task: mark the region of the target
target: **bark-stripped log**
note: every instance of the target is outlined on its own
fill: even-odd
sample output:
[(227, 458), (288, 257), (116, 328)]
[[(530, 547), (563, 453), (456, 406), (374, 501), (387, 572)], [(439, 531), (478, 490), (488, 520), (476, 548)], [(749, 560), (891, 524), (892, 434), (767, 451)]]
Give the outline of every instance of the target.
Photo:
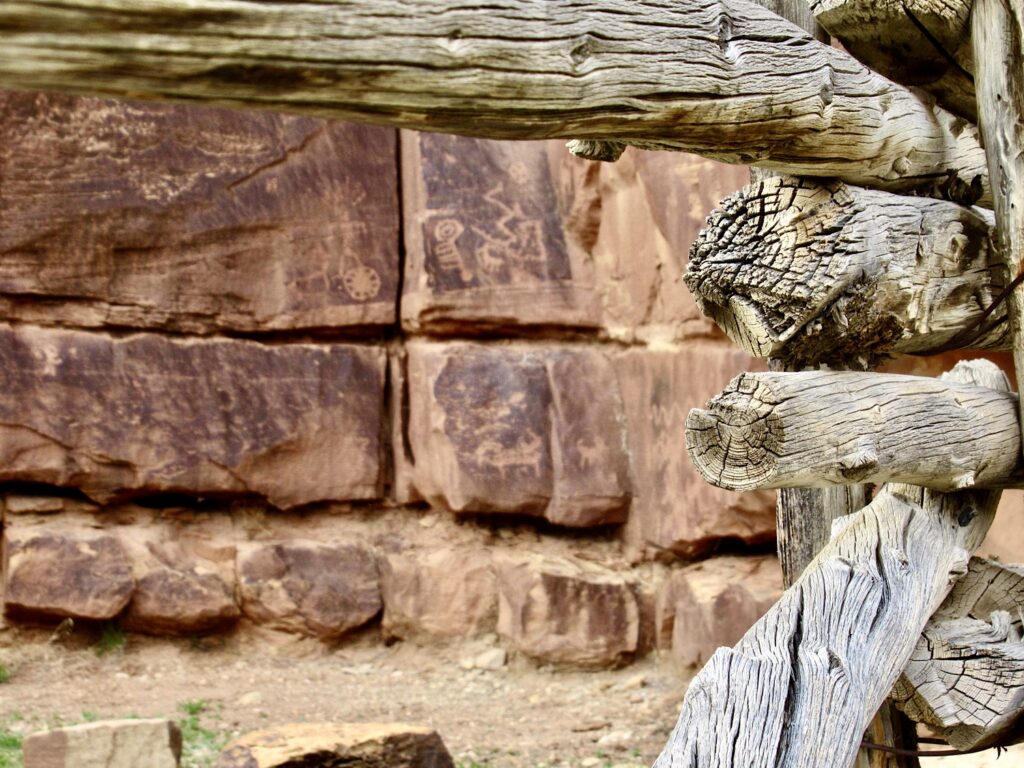
[(1017, 397), (1009, 392), (942, 379), (877, 373), (813, 371), (794, 373), (745, 373), (737, 377), (703, 409), (691, 409), (686, 422), (686, 444), (693, 463), (709, 483), (738, 492), (759, 488), (811, 487), (864, 482), (900, 482), (946, 490), (974, 487), (1004, 487), (1020, 483), (1020, 431), (1017, 418)]
[(817, 19), (829, 32), (841, 40), (848, 51), (871, 68), (900, 83), (921, 88), (935, 96), (940, 104), (973, 122), (977, 121), (970, 28), (971, 0), (811, 0), (811, 5)]
[(701, 307), (735, 342), (755, 356), (783, 359), (790, 366), (802, 367), (819, 362), (870, 367), (888, 355), (938, 352), (959, 337), (961, 347), (1010, 348), (1003, 304), (979, 328), (993, 331), (965, 336), (960, 332), (978, 322), (1006, 283), (1006, 268), (989, 243), (994, 219), (989, 211), (924, 198), (895, 195), (834, 182), (778, 177), (753, 184), (722, 202), (692, 247), (685, 280)]
[(65, 90), (111, 96), (174, 99), (283, 110), (493, 138), (526, 139), (561, 137), (616, 141), (691, 151), (735, 163), (753, 164), (806, 175), (839, 177), (862, 185), (942, 194), (935, 186), (950, 170), (965, 184), (986, 176), (984, 157), (974, 127), (922, 99), (748, 0), (610, 0), (582, 3), (571, 0), (506, 0), (486, 6), (475, 1), (325, 0), (316, 3), (162, 0), (140, 4), (134, 0), (14, 0), (0, 3), (0, 82), (10, 87)]
[[(690, 685), (677, 726), (654, 768), (810, 768), (851, 765), (866, 725), (885, 698), (906, 663), (930, 615), (944, 599), (956, 577), (966, 571), (970, 551), (980, 543), (992, 519), (999, 496), (998, 492), (968, 491), (946, 494), (903, 485), (886, 485), (869, 507), (836, 523), (832, 539), (799, 580), (733, 649), (720, 649)], [(960, 380), (991, 381), (999, 377), (991, 363), (959, 364), (951, 376)]]
[[(975, 0), (972, 15), (972, 40), (975, 51), (978, 104), (990, 173), (998, 182), (993, 191), (999, 249), (1012, 275), (1016, 276), (1024, 270), (1024, 0)], [(1024, 379), (1024, 283), (1011, 292), (1008, 303), (1009, 324), (1018, 382)]]
[(973, 557), (968, 570), (927, 625), (894, 691), (899, 706), (913, 719), (932, 726), (955, 748), (965, 750), (1000, 743), (1008, 734), (1015, 733), (1024, 710), (1024, 647), (1021, 610), (1024, 605), (1024, 566), (1011, 566)]

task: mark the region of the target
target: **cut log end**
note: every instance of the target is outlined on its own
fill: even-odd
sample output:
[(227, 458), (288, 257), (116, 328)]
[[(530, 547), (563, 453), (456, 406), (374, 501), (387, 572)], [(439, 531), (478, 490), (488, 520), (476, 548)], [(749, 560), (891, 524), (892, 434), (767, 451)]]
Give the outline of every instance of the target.
[(707, 480), (720, 487), (741, 491), (771, 486), (775, 473), (775, 455), (783, 439), (781, 421), (774, 412), (773, 394), (768, 386), (749, 375), (744, 374), (732, 380), (726, 393), (710, 402), (707, 410), (692, 409), (686, 419), (686, 445), (694, 464)]

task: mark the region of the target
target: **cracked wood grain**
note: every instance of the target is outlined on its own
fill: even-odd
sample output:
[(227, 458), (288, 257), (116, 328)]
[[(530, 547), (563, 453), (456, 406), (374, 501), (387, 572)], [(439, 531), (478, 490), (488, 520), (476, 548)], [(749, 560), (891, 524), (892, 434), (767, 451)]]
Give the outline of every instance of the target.
[(751, 185), (723, 201), (692, 246), (685, 280), (702, 311), (716, 322), (734, 342), (756, 356), (777, 358), (796, 369), (817, 363), (868, 368), (893, 354), (930, 354), (951, 346), (1008, 350), (1010, 341), (1003, 304), (980, 325), (977, 334), (963, 335), (961, 331), (978, 322), (1008, 282), (1006, 265), (991, 246), (994, 218), (990, 211), (927, 198), (894, 195), (835, 182), (776, 176)]
[(894, 481), (948, 490), (972, 487), (1004, 487), (1018, 483), (1021, 451), (1016, 396), (1003, 388), (960, 383), (945, 376), (940, 379), (879, 373), (810, 371), (790, 373), (744, 373), (737, 377), (703, 409), (691, 409), (686, 422), (686, 445), (694, 465), (709, 482), (723, 488), (739, 491), (766, 488), (808, 487)]
[(968, 571), (960, 580), (926, 626), (893, 693), (898, 706), (916, 721), (928, 724), (957, 749), (966, 750), (1002, 743), (1019, 735), (1019, 726), (1024, 706), (1024, 640), (1022, 636), (1022, 607), (1024, 603), (1024, 566), (1003, 564), (980, 558), (971, 558)]
[[(999, 249), (1011, 275), (1020, 274), (1024, 260), (1024, 131), (1024, 0), (975, 0), (971, 18), (971, 30), (976, 66), (976, 80), (979, 110), (989, 170), (997, 183), (993, 185), (996, 232)], [(1009, 326), (1018, 381), (1024, 380), (1024, 286), (1019, 284), (1009, 296), (1008, 305)]]
[(466, 1), (332, 0), (304, 5), (276, 2), (161, 0), (141, 6), (131, 0), (16, 0), (0, 3), (0, 82), (9, 87), (64, 90), (108, 96), (171, 99), (300, 112), (428, 130), (507, 139), (566, 137), (690, 151), (723, 160), (902, 191), (927, 188), (951, 171), (966, 184), (985, 177), (984, 155), (972, 125), (869, 70), (847, 54), (816, 41), (811, 35), (748, 0), (606, 0), (580, 3), (573, 0), (505, 0), (487, 5)]
[[(861, 511), (835, 522), (831, 540), (782, 598), (732, 649), (719, 649), (690, 685), (678, 723), (654, 768), (814, 768), (825, 765), (846, 766), (854, 761), (865, 727), (885, 699), (913, 651), (924, 626), (961, 574), (966, 572), (971, 551), (981, 543), (995, 513), (999, 492), (974, 490), (945, 493), (903, 484), (889, 484)], [(977, 361), (959, 364), (948, 376), (947, 383), (962, 386), (999, 385), (1007, 395), (1008, 381), (992, 363)]]
[(977, 109), (973, 70), (973, 54), (970, 36), (971, 0), (811, 0), (811, 7), (818, 22), (842, 42), (847, 50), (872, 69), (902, 84), (923, 89), (933, 95), (941, 105), (973, 122), (977, 122)]

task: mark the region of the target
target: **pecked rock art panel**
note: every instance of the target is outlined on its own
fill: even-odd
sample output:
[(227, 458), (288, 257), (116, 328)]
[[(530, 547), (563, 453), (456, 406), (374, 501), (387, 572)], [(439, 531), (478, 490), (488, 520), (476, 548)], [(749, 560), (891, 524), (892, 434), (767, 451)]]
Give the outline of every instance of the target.
[(263, 345), (235, 339), (175, 339), (146, 333), (117, 338), (95, 333), (0, 325), (0, 448), (0, 481), (34, 482), (78, 488), (99, 502), (142, 493), (165, 492), (205, 495), (256, 494), (283, 508), (324, 500), (374, 499), (382, 496), (381, 431), (383, 427), (384, 350), (378, 347), (335, 344)]
[(396, 135), (395, 130), (299, 117), (203, 107), (113, 101), (64, 95), (0, 91), (0, 221), (0, 312), (4, 317), (49, 325), (162, 329), (204, 334), (222, 331), (249, 332), (389, 325), (395, 322), (399, 261)]
[(563, 346), (538, 348), (456, 343), (415, 342), (408, 345), (405, 375), (408, 403), (405, 444), (392, 451), (406, 463), (402, 473), (419, 497), (456, 512), (525, 514), (542, 517), (564, 526), (582, 527), (625, 521), (632, 493), (624, 445), (622, 404), (615, 392), (614, 371), (601, 351)]
[(556, 325), (584, 334), (630, 341), (671, 341), (719, 334), (700, 313), (681, 280), (689, 249), (707, 215), (720, 200), (750, 180), (747, 170), (680, 153), (627, 151), (617, 163), (594, 163), (572, 157), (561, 142), (502, 142), (429, 134), (402, 133), (402, 153), (406, 259), (401, 318), (407, 330), (466, 331), (485, 329), (523, 334)]

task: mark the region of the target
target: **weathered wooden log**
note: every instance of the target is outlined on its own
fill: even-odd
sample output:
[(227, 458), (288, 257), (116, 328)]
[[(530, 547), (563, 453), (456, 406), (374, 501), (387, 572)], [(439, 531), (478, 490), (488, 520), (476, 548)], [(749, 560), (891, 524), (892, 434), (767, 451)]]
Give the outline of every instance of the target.
[(984, 386), (915, 376), (853, 372), (813, 371), (794, 373), (745, 373), (733, 379), (723, 393), (712, 399), (706, 409), (691, 409), (686, 421), (686, 444), (693, 463), (706, 479), (717, 486), (737, 491), (765, 488), (810, 487), (863, 482), (902, 482), (944, 490), (978, 487), (1006, 487), (1020, 482), (1021, 447), (1016, 395)]
[[(835, 182), (779, 177), (753, 184), (722, 202), (692, 247), (685, 280), (701, 307), (734, 341), (755, 356), (777, 358), (796, 368), (819, 362), (870, 367), (891, 354), (933, 353), (950, 345), (981, 348), (1010, 348), (1004, 305), (980, 322), (1007, 282), (1007, 268), (989, 245), (994, 218), (988, 211), (925, 198), (894, 195)], [(961, 333), (977, 323), (977, 333)]]
[[(965, 491), (947, 494), (904, 485), (886, 485), (868, 507), (835, 523), (832, 539), (797, 582), (733, 649), (720, 649), (691, 683), (676, 727), (654, 768), (782, 768), (850, 765), (857, 751), (865, 726), (885, 698), (909, 658), (927, 620), (944, 599), (957, 576), (966, 571), (970, 551), (981, 543), (994, 514), (999, 492)], [(1007, 383), (990, 362), (960, 363), (950, 376), (959, 380)]]
[(971, 0), (811, 0), (812, 9), (818, 21), (857, 58), (873, 69), (900, 83), (928, 90), (945, 107), (973, 122), (977, 122), (970, 27)]
[[(1017, 276), (1024, 268), (1024, 128), (1024, 0), (975, 0), (971, 18), (971, 38), (974, 47), (978, 104), (990, 173), (999, 181), (993, 192), (999, 250), (1012, 276)], [(1024, 284), (1020, 284), (1009, 295), (1008, 308), (1009, 327), (1018, 381), (1024, 381)]]
[(979, 558), (972, 558), (967, 574), (960, 578), (945, 601), (925, 627), (908, 663), (894, 689), (894, 697), (900, 707), (915, 721), (929, 724), (956, 749), (967, 750), (999, 743), (1017, 731), (1024, 711), (1024, 646), (1021, 611), (1024, 606), (1024, 566), (1010, 566)]
[(612, 0), (583, 4), (570, 0), (505, 0), (497, 6), (465, 1), (325, 0), (316, 3), (162, 0), (140, 4), (133, 0), (11, 0), (0, 4), (0, 82), (9, 87), (64, 90), (121, 97), (174, 99), (283, 110), (493, 138), (536, 139), (560, 136), (690, 151), (735, 163), (754, 164), (805, 175), (838, 177), (867, 186), (941, 194), (934, 184), (950, 172), (965, 185), (986, 174), (975, 127), (927, 102), (748, 0)]

